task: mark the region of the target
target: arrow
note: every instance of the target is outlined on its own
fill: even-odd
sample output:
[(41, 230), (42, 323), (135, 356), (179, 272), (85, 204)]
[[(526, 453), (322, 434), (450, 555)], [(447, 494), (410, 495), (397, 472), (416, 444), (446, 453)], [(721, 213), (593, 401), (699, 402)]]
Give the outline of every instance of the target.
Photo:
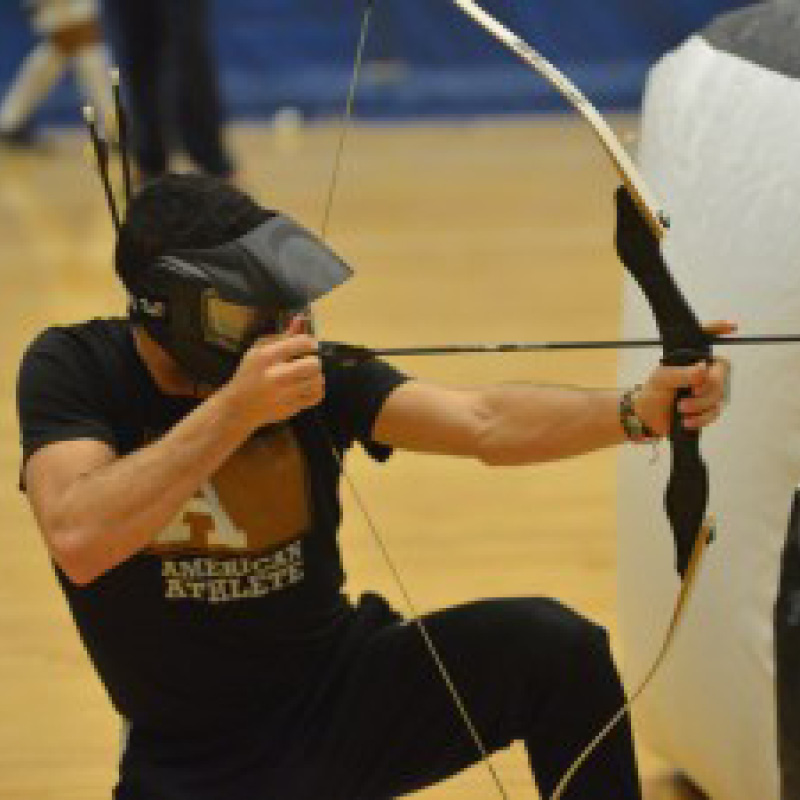
[[(323, 341), (319, 343), (319, 356), (345, 367), (355, 366), (378, 357), (393, 357), (511, 353), (557, 351), (579, 351), (641, 349), (663, 347), (662, 339), (655, 338), (621, 340), (551, 341), (481, 343), (458, 343), (379, 348), (335, 342)], [(771, 334), (746, 336), (710, 336), (709, 341), (718, 346), (774, 345), (800, 342), (800, 334)]]

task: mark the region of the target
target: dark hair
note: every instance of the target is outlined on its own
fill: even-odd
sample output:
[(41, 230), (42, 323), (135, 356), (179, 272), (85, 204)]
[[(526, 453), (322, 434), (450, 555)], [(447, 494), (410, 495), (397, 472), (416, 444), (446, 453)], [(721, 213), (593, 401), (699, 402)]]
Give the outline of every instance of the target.
[(146, 185), (132, 200), (119, 233), (115, 250), (115, 269), (123, 284), (130, 290), (137, 290), (137, 280), (157, 258), (166, 253), (182, 249), (196, 249), (221, 245), (244, 235), (276, 214), (263, 208), (247, 195), (219, 178), (195, 174), (169, 174)]

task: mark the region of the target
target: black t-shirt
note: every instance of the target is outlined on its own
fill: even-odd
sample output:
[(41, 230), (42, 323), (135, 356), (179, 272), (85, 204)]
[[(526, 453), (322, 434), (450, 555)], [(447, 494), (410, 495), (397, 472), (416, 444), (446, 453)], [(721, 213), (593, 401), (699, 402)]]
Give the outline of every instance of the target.
[[(56, 566), (56, 572), (86, 648), (118, 712), (143, 730), (168, 737), (225, 722), (279, 723), (302, 692), (336, 659), (354, 612), (341, 592), (344, 577), (336, 537), (341, 514), (338, 492), (340, 467), (332, 447), (342, 454), (358, 440), (376, 460), (386, 459), (391, 451), (369, 440), (372, 424), (386, 397), (406, 378), (390, 366), (377, 361), (354, 368), (326, 367), (325, 402), (286, 423), (265, 429), (242, 445), (147, 548), (85, 586), (76, 586)], [(115, 318), (49, 329), (35, 340), (24, 357), (19, 376), (18, 399), (24, 459), (49, 442), (82, 438), (104, 441), (121, 457), (154, 440), (196, 407), (197, 401), (163, 395), (138, 356), (128, 322)]]

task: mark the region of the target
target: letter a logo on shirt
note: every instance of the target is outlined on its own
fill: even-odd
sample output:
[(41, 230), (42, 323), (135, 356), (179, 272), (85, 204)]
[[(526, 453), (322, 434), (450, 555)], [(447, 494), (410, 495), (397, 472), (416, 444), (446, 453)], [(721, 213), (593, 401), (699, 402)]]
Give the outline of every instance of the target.
[(151, 546), (150, 552), (170, 555), (214, 552), (221, 554), (269, 552), (282, 544), (302, 536), (308, 530), (311, 515), (306, 460), (290, 428), (283, 426), (269, 435), (251, 439), (232, 455), (162, 531)]

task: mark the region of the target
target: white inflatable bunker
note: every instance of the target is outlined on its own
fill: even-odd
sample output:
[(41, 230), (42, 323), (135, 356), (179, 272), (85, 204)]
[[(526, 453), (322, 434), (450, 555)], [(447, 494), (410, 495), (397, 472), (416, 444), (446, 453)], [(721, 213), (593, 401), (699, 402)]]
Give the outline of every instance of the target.
[[(717, 515), (718, 537), (710, 549), (692, 602), (665, 668), (640, 702), (634, 715), (641, 741), (684, 773), (713, 800), (799, 800), (797, 740), (798, 707), (781, 709), (776, 674), (776, 601), (781, 590), (792, 606), (793, 619), (782, 626), (795, 637), (790, 651), (799, 654), (797, 591), (781, 581), (783, 549), (800, 551), (787, 535), (794, 490), (800, 479), (800, 344), (717, 349), (733, 361), (732, 400), (724, 420), (704, 434), (702, 447), (711, 475), (710, 509)], [(651, 71), (645, 96), (639, 157), (643, 172), (673, 221), (663, 251), (677, 280), (702, 320), (736, 319), (742, 334), (800, 331), (800, 4), (770, 3), (731, 14), (662, 59)], [(670, 528), (662, 510), (662, 497), (670, 466), (669, 447), (663, 444), (658, 462), (649, 467), (650, 448), (628, 446), (621, 455), (619, 477), (619, 612), (626, 683), (635, 687), (654, 657), (679, 587)], [(655, 334), (651, 313), (632, 281), (624, 294), (624, 334), (630, 338)], [(630, 351), (621, 358), (621, 386), (637, 382), (652, 362), (654, 352)], [(794, 51), (784, 62), (769, 36), (786, 29), (787, 19), (794, 23)], [(795, 659), (793, 685), (800, 682)]]

